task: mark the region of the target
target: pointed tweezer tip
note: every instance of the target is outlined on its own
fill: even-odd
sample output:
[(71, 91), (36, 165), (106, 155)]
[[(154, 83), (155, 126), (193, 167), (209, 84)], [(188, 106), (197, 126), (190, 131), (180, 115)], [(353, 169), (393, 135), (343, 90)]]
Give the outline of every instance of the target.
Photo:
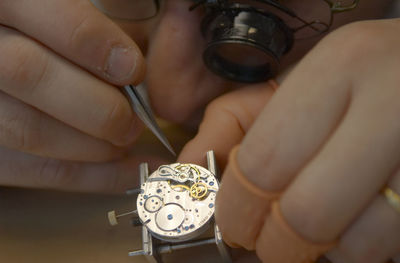
[(126, 95), (130, 98), (130, 102), (134, 111), (137, 115), (153, 133), (162, 143), (169, 151), (172, 154), (176, 157), (176, 153), (166, 137), (158, 125), (155, 119), (151, 110), (150, 106), (146, 104), (146, 103), (134, 86), (128, 85), (123, 87)]
[(172, 146), (167, 142), (164, 144), (171, 154), (175, 157), (177, 156), (177, 155)]

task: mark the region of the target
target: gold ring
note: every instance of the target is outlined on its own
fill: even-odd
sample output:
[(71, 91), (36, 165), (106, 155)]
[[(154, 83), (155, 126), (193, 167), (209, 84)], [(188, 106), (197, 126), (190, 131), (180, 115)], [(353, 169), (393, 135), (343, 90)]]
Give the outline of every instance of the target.
[(400, 213), (400, 195), (398, 194), (390, 188), (389, 187), (385, 187), (382, 191), (382, 193), (385, 197), (389, 205), (395, 209), (396, 211)]

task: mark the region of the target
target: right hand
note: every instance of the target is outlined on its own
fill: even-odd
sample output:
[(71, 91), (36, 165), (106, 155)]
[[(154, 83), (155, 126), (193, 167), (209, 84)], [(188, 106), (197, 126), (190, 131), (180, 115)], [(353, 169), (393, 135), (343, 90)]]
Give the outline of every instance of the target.
[[(98, 10), (87, 0), (43, 0), (39, 1), (3, 0), (0, 3), (0, 153), (1, 162), (0, 169), (0, 184), (34, 186), (35, 182), (27, 183), (17, 180), (16, 167), (23, 174), (30, 174), (34, 176), (49, 167), (49, 160), (97, 162), (113, 160), (124, 155), (127, 147), (135, 140), (143, 125), (133, 113), (128, 102), (122, 93), (114, 85), (136, 84), (142, 81), (145, 69), (144, 60), (139, 47), (120, 28)], [(51, 174), (57, 174), (54, 167), (62, 168), (64, 164), (53, 165)]]
[[(190, 12), (189, 8), (195, 1), (181, 0), (166, 0), (164, 4), (164, 10), (160, 14), (160, 20), (156, 31), (151, 37), (147, 61), (149, 66), (146, 81), (154, 111), (161, 117), (170, 121), (183, 124), (196, 129), (203, 116), (204, 110), (209, 103), (224, 93), (248, 86), (241, 83), (234, 83), (211, 72), (204, 64), (202, 56), (204, 50), (208, 44), (208, 40), (202, 36), (200, 29), (204, 13), (203, 8), (198, 8)], [(360, 2), (359, 7), (352, 11), (339, 14), (335, 17), (332, 29), (352, 21), (369, 19), (380, 17), (391, 0), (365, 0)], [(303, 57), (322, 37), (322, 36), (300, 40), (296, 42), (292, 50), (282, 58), (280, 67), (281, 71), (287, 70), (290, 65)], [(326, 6), (324, 1), (314, 0), (301, 1), (295, 0), (285, 0), (285, 4), (309, 18), (319, 18), (326, 13)]]

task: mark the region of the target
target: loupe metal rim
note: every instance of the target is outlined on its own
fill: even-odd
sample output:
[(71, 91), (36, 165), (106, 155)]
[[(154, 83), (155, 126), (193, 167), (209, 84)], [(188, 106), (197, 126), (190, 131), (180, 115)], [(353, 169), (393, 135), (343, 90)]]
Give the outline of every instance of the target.
[(206, 37), (209, 27), (209, 26), (214, 20), (215, 19), (222, 14), (226, 16), (225, 12), (239, 12), (246, 11), (251, 12), (251, 11), (255, 12), (264, 13), (263, 10), (258, 10), (250, 5), (234, 3), (231, 3), (228, 5), (219, 6), (218, 8), (214, 7), (213, 8), (209, 8), (208, 11), (204, 17), (201, 24), (201, 31), (204, 37), (205, 35)]
[[(244, 4), (234, 3), (215, 8), (210, 8), (203, 19), (201, 27), (203, 35), (209, 42), (203, 53), (203, 59), (207, 67), (214, 73), (228, 79), (236, 82), (253, 83), (265, 81), (273, 77), (278, 73), (280, 57), (291, 49), (294, 41), (293, 30), (285, 24), (283, 20), (278, 16), (270, 12)], [(225, 44), (233, 44), (244, 45), (256, 49), (265, 56), (265, 63), (253, 66), (244, 65), (239, 62), (230, 61), (229, 58), (219, 55), (218, 48)], [(268, 36), (272, 37), (276, 33), (280, 33), (284, 43), (278, 49)], [(267, 20), (273, 20), (276, 25), (272, 28), (261, 29), (257, 25)], [(256, 29), (250, 35), (246, 33), (245, 27)], [(217, 23), (218, 19), (227, 19), (228, 23)], [(242, 18), (236, 19), (242, 14), (246, 14)], [(254, 18), (250, 20), (246, 20), (246, 16)]]
[[(229, 3), (221, 6), (210, 8), (209, 7), (208, 11), (203, 19), (201, 26), (201, 30), (204, 36), (206, 33), (209, 25), (216, 17), (227, 12), (253, 12), (253, 13), (271, 17), (273, 17), (281, 22), (279, 23), (282, 24), (286, 26), (285, 22), (278, 16), (273, 13), (274, 12), (267, 11), (263, 9), (246, 4), (242, 3)], [(291, 30), (293, 30), (294, 29), (287, 27)]]
[[(273, 77), (278, 73), (279, 65), (279, 59), (272, 52), (260, 45), (247, 39), (235, 38), (229, 39), (221, 39), (210, 42), (203, 53), (203, 58), (204, 62), (209, 69), (216, 74), (223, 77), (236, 82), (249, 83), (255, 83), (265, 81)], [(264, 66), (246, 66), (230, 62), (217, 54), (216, 49), (217, 48), (225, 44), (236, 44), (245, 45), (257, 49), (262, 52), (267, 54), (270, 59)]]

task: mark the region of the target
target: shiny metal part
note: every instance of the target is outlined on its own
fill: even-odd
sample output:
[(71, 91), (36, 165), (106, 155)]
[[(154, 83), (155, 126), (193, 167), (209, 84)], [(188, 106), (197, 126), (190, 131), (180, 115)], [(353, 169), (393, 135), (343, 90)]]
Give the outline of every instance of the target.
[(332, 12), (336, 13), (343, 12), (344, 12), (355, 9), (358, 5), (359, 4), (359, 0), (354, 0), (350, 3), (346, 3), (344, 4), (340, 1), (324, 0), (330, 7)]
[(139, 194), (141, 190), (136, 188), (132, 189), (125, 190), (127, 191), (125, 193), (128, 195), (135, 195)]
[(178, 250), (190, 248), (199, 246), (213, 244), (215, 243), (215, 239), (214, 238), (210, 238), (208, 239), (198, 240), (181, 244), (172, 244), (162, 245), (157, 248), (158, 253), (162, 254), (165, 253), (171, 253)]
[(107, 215), (110, 225), (114, 226), (118, 224), (118, 218), (126, 216), (136, 215), (138, 214), (137, 210), (133, 210), (125, 213), (119, 214), (117, 215), (115, 211), (109, 211)]
[[(200, 246), (216, 244), (221, 257), (221, 263), (232, 263), (229, 249), (223, 241), (221, 234), (213, 219), (216, 193), (219, 187), (217, 176), (217, 167), (214, 152), (208, 151), (207, 156), (208, 169), (194, 164), (181, 164), (177, 163), (161, 166), (149, 176), (148, 164), (143, 162), (140, 166), (140, 189), (134, 189), (127, 191), (128, 195), (138, 193), (137, 202), (137, 216), (133, 221), (140, 221), (142, 226), (142, 249), (129, 252), (129, 256), (144, 256), (151, 263), (163, 263), (161, 254), (168, 253), (178, 250)], [(202, 239), (197, 237), (210, 227), (214, 227), (214, 237)], [(180, 262), (190, 262), (189, 258)]]
[(200, 166), (193, 164), (185, 164), (176, 163), (168, 165), (163, 165), (149, 176), (146, 182), (141, 185), (141, 192), (138, 196), (137, 201), (137, 206), (139, 218), (143, 222), (150, 220), (146, 226), (153, 235), (159, 239), (170, 242), (180, 242), (192, 239), (200, 235), (208, 228), (214, 212), (216, 193), (219, 187), (218, 181), (210, 171)]
[(161, 230), (165, 232), (173, 231), (183, 224), (183, 223), (185, 219), (185, 211), (183, 207), (182, 207), (178, 204), (172, 203), (170, 203), (166, 205), (155, 215), (155, 223), (157, 227)]
[(218, 180), (220, 180), (220, 176), (219, 174), (217, 165), (215, 157), (214, 151), (211, 150), (206, 153), (207, 161), (208, 170), (213, 174), (215, 175)]
[(221, 256), (222, 260), (223, 263), (230, 263), (232, 262), (230, 253), (229, 248), (225, 243), (222, 238), (222, 235), (217, 225), (215, 224), (214, 228), (215, 234), (215, 240), (217, 247), (218, 250)]
[(171, 153), (176, 157), (176, 153), (163, 132), (157, 123), (149, 106), (142, 97), (136, 88), (132, 85), (127, 85), (123, 87), (124, 93), (127, 97), (133, 109), (137, 115), (143, 122), (153, 133)]
[[(142, 250), (129, 252), (128, 254), (129, 256), (133, 256), (144, 255), (148, 263), (157, 263), (161, 262), (161, 258), (159, 254), (157, 253), (156, 244), (155, 244), (157, 241), (153, 239), (153, 238), (146, 225), (142, 225)], [(140, 183), (142, 184), (147, 181), (147, 180), (149, 176), (148, 164), (146, 163), (141, 163), (139, 167), (140, 177)]]

